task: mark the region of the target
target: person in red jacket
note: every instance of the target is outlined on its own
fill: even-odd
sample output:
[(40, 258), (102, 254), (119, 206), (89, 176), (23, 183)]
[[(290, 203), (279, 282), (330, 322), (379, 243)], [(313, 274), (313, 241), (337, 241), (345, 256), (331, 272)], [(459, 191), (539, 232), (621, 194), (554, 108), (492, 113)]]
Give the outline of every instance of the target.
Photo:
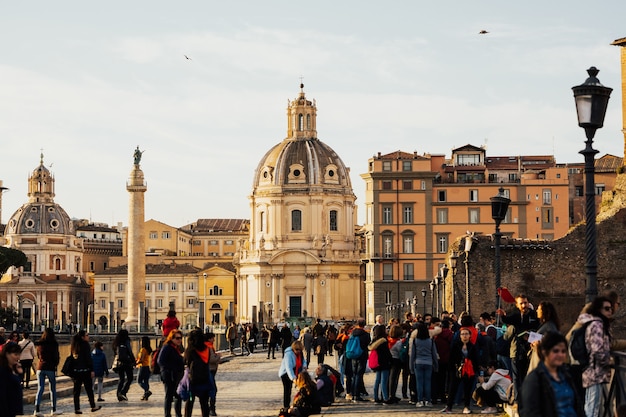
[(180, 323), (178, 319), (176, 317), (176, 313), (174, 310), (170, 310), (167, 314), (167, 316), (162, 325), (163, 335), (165, 337), (167, 337), (172, 330), (177, 329), (180, 327)]

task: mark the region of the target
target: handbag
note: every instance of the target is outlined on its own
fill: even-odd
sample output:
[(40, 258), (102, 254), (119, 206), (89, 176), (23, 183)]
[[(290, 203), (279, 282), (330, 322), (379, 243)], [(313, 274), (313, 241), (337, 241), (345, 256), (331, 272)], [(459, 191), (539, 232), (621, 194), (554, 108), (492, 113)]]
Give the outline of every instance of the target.
[(176, 391), (182, 401), (188, 401), (191, 395), (190, 388), (191, 383), (190, 378), (190, 372), (188, 367), (186, 367), (182, 378), (177, 387)]
[(116, 353), (112, 362), (111, 370), (114, 372), (119, 373), (121, 369), (122, 365), (120, 361), (119, 357)]
[(74, 368), (74, 363), (75, 359), (71, 353), (65, 360), (63, 365), (61, 369), (61, 373), (67, 376), (72, 377), (73, 377), (75, 373)]

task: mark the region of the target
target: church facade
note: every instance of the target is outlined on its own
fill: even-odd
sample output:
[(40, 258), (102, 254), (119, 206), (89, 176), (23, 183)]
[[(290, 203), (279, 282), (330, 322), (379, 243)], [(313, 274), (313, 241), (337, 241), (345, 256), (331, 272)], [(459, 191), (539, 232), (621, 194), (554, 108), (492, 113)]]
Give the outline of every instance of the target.
[(268, 151), (259, 162), (254, 174), (252, 193), (249, 197), (251, 214), (249, 239), (240, 242), (234, 261), (237, 268), (237, 321), (256, 321), (275, 322), (290, 318), (318, 317), (329, 320), (352, 319), (361, 316), (361, 285), (359, 248), (355, 238), (356, 213), (355, 196), (352, 189), (349, 170), (333, 150), (317, 138), (316, 121), (316, 103), (307, 99), (301, 83), (299, 96), (288, 104), (287, 137)]

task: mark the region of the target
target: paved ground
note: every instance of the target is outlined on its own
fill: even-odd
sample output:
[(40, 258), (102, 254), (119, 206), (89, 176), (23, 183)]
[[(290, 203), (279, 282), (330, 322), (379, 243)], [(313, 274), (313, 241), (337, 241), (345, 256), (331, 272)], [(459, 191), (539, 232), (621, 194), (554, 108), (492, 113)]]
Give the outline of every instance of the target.
[[(219, 417), (277, 417), (282, 401), (282, 384), (277, 374), (280, 362), (279, 356), (274, 360), (267, 360), (264, 351), (247, 356), (237, 356), (220, 366), (217, 376), (218, 393), (216, 410)], [(91, 414), (85, 393), (81, 396), (81, 403), (84, 414), (96, 417), (115, 416), (136, 417), (163, 416), (163, 387), (157, 376), (153, 376), (150, 381), (153, 394), (149, 401), (139, 401), (143, 393), (138, 385), (134, 382), (128, 395), (129, 402), (117, 402), (115, 392), (115, 381), (111, 379), (104, 395), (105, 401), (97, 404), (104, 406), (101, 410)], [(440, 416), (441, 407), (437, 406), (430, 409), (419, 409), (405, 401), (392, 405), (378, 405), (371, 401), (355, 404), (340, 398), (333, 406), (323, 409), (321, 416), (340, 415), (350, 416), (365, 415), (372, 417), (379, 417), (391, 415), (398, 415)], [(67, 415), (74, 415), (70, 384), (67, 380), (59, 385), (60, 397), (58, 403), (58, 409)], [(32, 415), (34, 410), (32, 401), (36, 390), (25, 391), (25, 401), (31, 400), (25, 407), (25, 415)], [(371, 373), (364, 376), (367, 389), (371, 394), (375, 375)], [(50, 411), (50, 400), (45, 395), (41, 411), (47, 415)], [(334, 366), (336, 357), (328, 357), (326, 362)], [(194, 416), (200, 416), (200, 409), (197, 403), (194, 410)], [(480, 409), (474, 409), (473, 413), (480, 413)], [(460, 413), (462, 408), (457, 408), (455, 412)]]

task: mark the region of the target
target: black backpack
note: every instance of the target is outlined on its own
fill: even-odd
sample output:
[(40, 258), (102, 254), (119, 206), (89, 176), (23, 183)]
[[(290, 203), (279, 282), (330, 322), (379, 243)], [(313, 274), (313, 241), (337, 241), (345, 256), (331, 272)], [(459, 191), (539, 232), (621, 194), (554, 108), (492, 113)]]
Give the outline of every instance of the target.
[(579, 365), (584, 369), (589, 366), (589, 355), (586, 344), (585, 339), (585, 335), (588, 325), (594, 320), (590, 320), (579, 327), (572, 330), (570, 339), (569, 344), (569, 349), (571, 358), (578, 362)]

